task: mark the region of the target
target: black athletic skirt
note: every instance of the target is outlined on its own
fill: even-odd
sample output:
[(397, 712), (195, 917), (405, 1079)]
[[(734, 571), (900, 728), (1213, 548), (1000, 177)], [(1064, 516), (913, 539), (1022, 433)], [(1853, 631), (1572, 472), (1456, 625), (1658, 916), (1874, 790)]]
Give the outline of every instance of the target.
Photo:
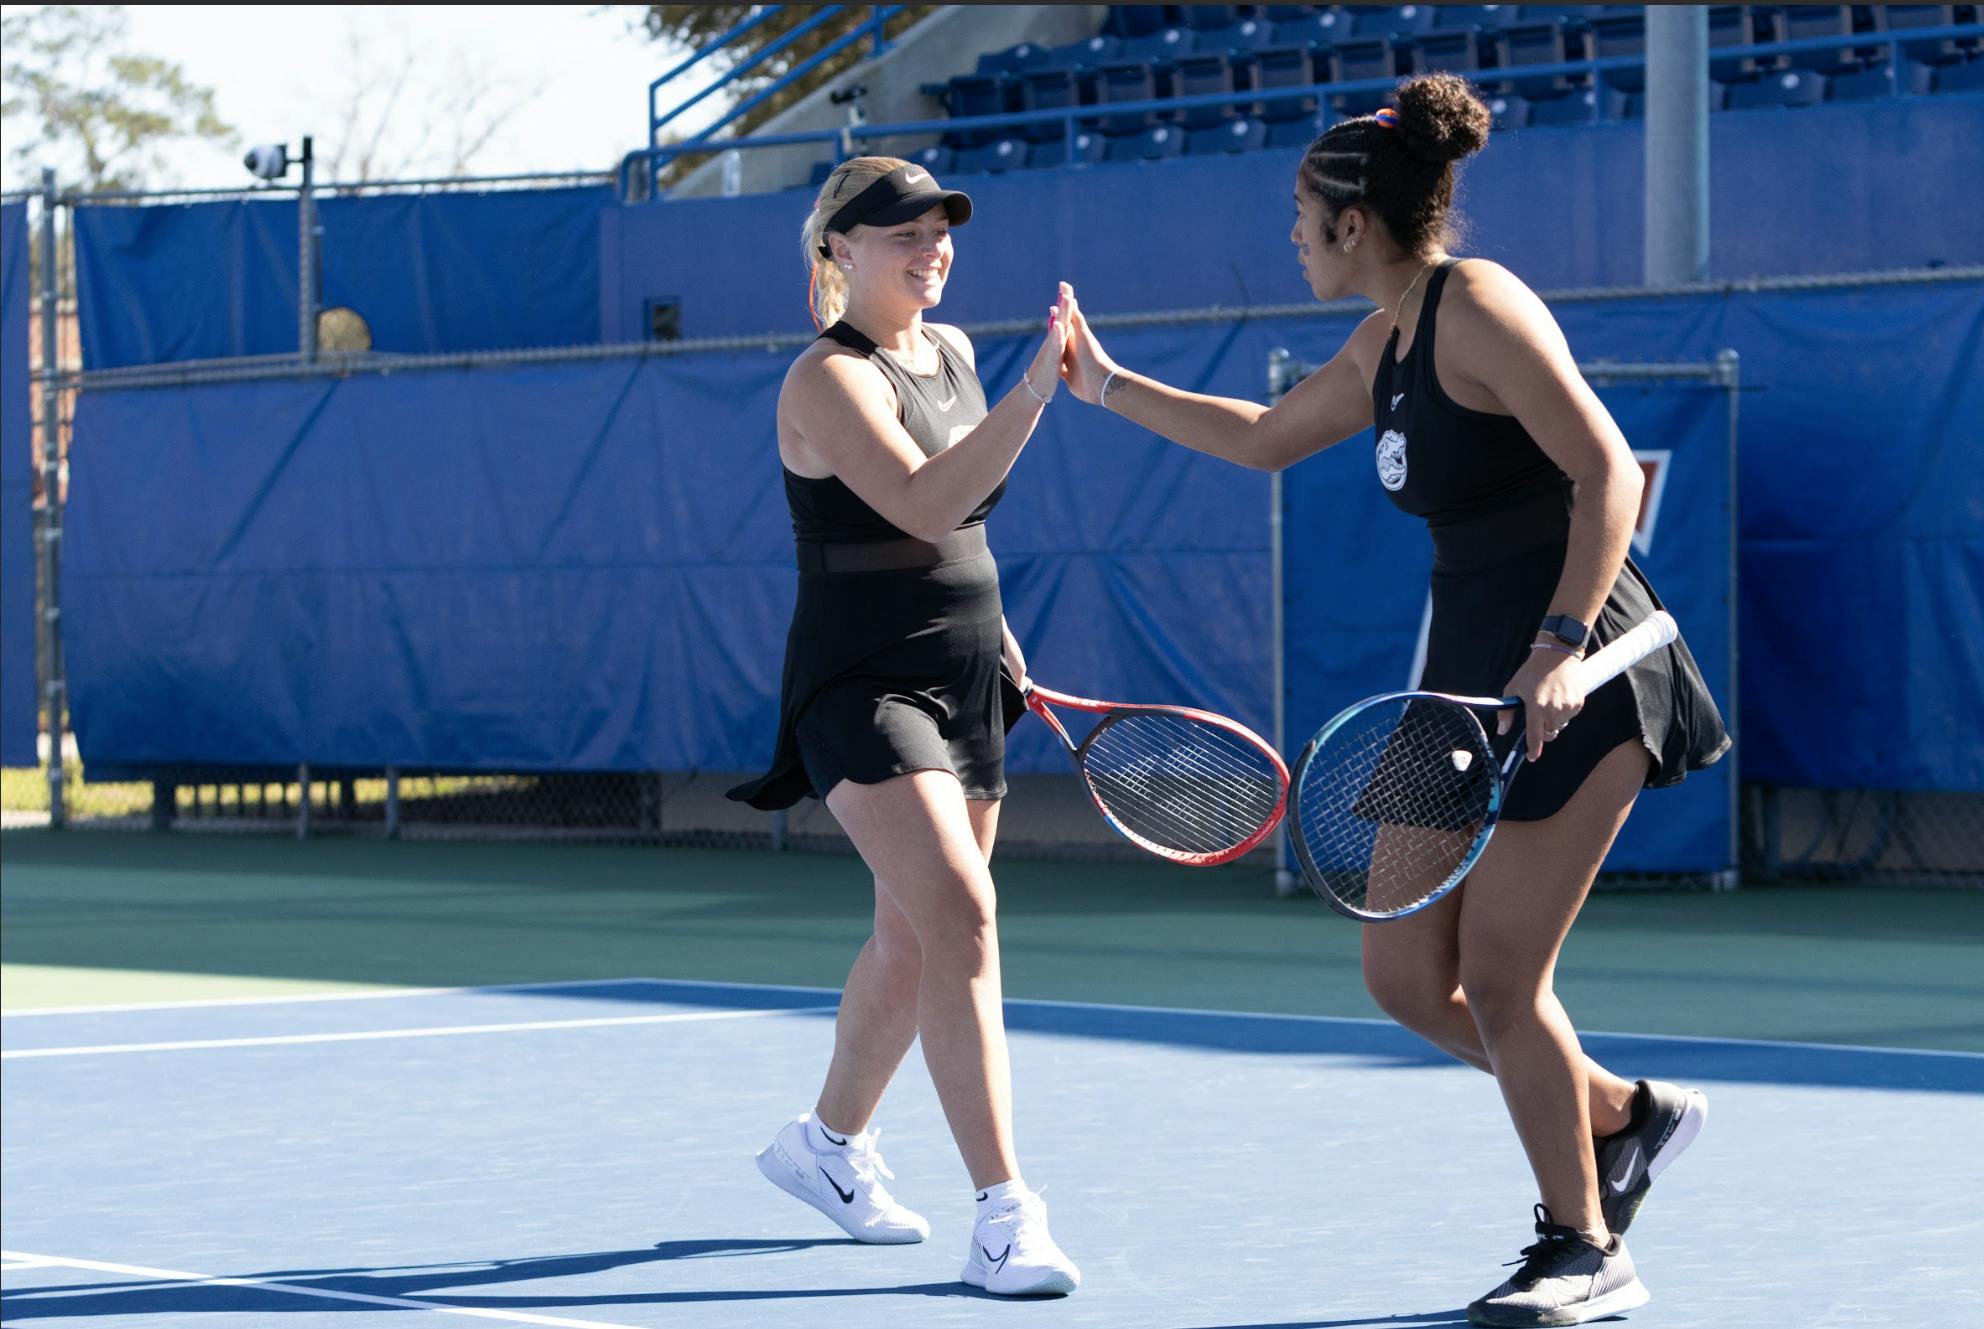
[[(1475, 696), (1498, 696), (1525, 661), (1563, 572), (1566, 544), (1561, 524), (1540, 518), (1540, 510), (1562, 509), (1562, 498), (1546, 498), (1537, 513), (1501, 515), (1472, 529), (1436, 528), (1431, 621), (1421, 689)], [(1558, 812), (1608, 753), (1624, 742), (1639, 740), (1651, 756), (1647, 787), (1669, 786), (1720, 759), (1732, 744), (1719, 712), (1683, 639), (1675, 641), (1588, 695), (1584, 707), (1544, 749), (1540, 760), (1523, 764), (1511, 787), (1502, 820), (1539, 821)], [(1662, 606), (1638, 567), (1627, 558), (1600, 613), (1588, 652), (1608, 644)], [(1484, 719), (1498, 754), (1506, 755), (1513, 738), (1494, 739), (1492, 718)], [(1533, 543), (1522, 544), (1524, 530), (1540, 533)]]
[(806, 796), (823, 798), (843, 779), (869, 785), (916, 770), (947, 770), (957, 776), (968, 800), (1004, 798), (1004, 733), (1024, 707), (1002, 669), (1002, 611), (998, 572), (980, 524), (954, 532), (935, 544), (909, 539), (870, 544), (800, 544), (799, 591), (785, 657), (779, 729), (772, 765), (762, 777), (729, 791), (727, 797), (767, 811), (790, 807)]

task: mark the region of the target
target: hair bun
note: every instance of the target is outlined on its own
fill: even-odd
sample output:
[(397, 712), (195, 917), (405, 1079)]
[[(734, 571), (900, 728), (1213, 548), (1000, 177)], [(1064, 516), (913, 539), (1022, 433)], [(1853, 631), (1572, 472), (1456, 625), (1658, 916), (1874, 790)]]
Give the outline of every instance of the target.
[(1453, 74), (1439, 73), (1413, 78), (1400, 85), (1397, 101), (1400, 130), (1407, 148), (1415, 157), (1438, 163), (1456, 161), (1481, 150), (1487, 142), (1492, 122), (1490, 111), (1468, 82)]

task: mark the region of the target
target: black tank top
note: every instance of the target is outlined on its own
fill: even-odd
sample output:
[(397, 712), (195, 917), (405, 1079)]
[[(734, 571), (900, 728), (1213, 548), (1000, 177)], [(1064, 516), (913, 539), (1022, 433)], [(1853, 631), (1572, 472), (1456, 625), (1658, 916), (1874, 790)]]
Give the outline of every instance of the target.
[[(939, 371), (927, 377), (912, 372), (843, 320), (824, 330), (820, 336), (867, 357), (894, 387), (898, 400), (898, 420), (926, 457), (936, 456), (970, 432), (988, 413), (982, 385), (961, 354), (942, 336), (923, 330), (938, 352)], [(784, 468), (785, 487), (797, 541), (867, 543), (911, 537), (874, 510), (837, 477), (808, 478)], [(979, 525), (1004, 494), (1003, 480), (960, 524), (959, 529)]]
[(1373, 382), (1377, 475), (1392, 502), (1407, 513), (1424, 518), (1435, 543), (1436, 571), (1472, 571), (1502, 556), (1568, 537), (1572, 483), (1514, 417), (1469, 409), (1449, 399), (1434, 370), (1438, 303), (1449, 272), (1461, 260), (1449, 258), (1430, 274), (1413, 341), (1403, 362), (1396, 362), (1397, 329), (1387, 342)]

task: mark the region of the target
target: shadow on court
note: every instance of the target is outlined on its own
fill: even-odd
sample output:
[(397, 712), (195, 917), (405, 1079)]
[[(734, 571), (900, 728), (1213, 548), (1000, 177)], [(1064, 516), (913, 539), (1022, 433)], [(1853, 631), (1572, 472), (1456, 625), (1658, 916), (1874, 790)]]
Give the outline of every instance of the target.
[(1445, 1329), (1449, 1326), (1465, 1326), (1469, 1323), (1464, 1308), (1436, 1312), (1353, 1319), (1310, 1320), (1194, 1326), (1194, 1329), (1368, 1329), (1380, 1329), (1384, 1326), (1395, 1326), (1399, 1329)]
[[(10, 1325), (31, 1320), (119, 1316), (142, 1317), (228, 1313), (260, 1316), (323, 1312), (345, 1295), (347, 1309), (360, 1309), (374, 1298), (415, 1310), (408, 1302), (468, 1310), (552, 1311), (713, 1302), (796, 1301), (874, 1296), (914, 1296), (1003, 1301), (961, 1282), (831, 1288), (491, 1296), (462, 1295), (462, 1289), (595, 1275), (659, 1262), (788, 1254), (818, 1247), (859, 1246), (850, 1238), (786, 1239), (708, 1239), (662, 1242), (653, 1248), (412, 1267), (289, 1270), (220, 1276), (236, 1282), (179, 1282), (149, 1280), (72, 1284), (9, 1291), (3, 1322)], [(1408, 1319), (1395, 1322), (1414, 1326), (1422, 1322)], [(1343, 1323), (1393, 1323), (1375, 1320)]]

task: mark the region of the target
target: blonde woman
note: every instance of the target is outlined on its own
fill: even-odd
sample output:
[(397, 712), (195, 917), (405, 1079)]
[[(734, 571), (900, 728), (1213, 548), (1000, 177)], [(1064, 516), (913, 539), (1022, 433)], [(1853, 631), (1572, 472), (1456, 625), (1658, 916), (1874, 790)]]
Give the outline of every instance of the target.
[(991, 859), (1004, 783), (1005, 696), (1000, 667), (1023, 679), (1025, 664), (1002, 616), (997, 567), (986, 545), (985, 520), (1058, 384), (1071, 293), (1061, 291), (1045, 339), (1019, 383), (988, 408), (968, 338), (923, 316), (940, 302), (954, 257), (951, 231), (972, 216), (968, 196), (941, 188), (925, 169), (888, 157), (843, 163), (825, 182), (802, 234), (816, 321), (827, 326), (787, 372), (777, 408), (778, 444), (797, 545), (799, 592), (784, 667), (779, 733), (771, 770), (729, 795), (764, 810), (782, 809), (809, 795), (823, 798), (875, 876), (875, 926), (846, 980), (827, 1079), (814, 1108), (787, 1125), (757, 1158), (763, 1175), (867, 1243), (921, 1242), (930, 1226), (890, 1196), (870, 1119), (910, 1044), (920, 1034), (925, 1059), (976, 1193), (976, 1219), (963, 1280), (998, 1294), (1070, 1293), (1080, 1274), (1049, 1236), (1043, 1202), (1021, 1180), (1013, 1142)]

